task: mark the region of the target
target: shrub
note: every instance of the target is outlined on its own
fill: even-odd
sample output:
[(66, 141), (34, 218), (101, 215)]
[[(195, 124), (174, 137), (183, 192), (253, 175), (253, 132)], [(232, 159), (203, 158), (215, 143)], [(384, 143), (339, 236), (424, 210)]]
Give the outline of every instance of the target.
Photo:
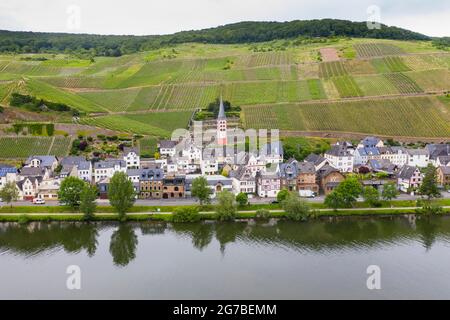
[(248, 204), (248, 195), (245, 193), (242, 192), (237, 195), (236, 196), (236, 200), (239, 205), (240, 206), (242, 207)]
[(280, 203), (286, 199), (289, 194), (289, 191), (285, 189), (284, 189), (279, 192), (278, 191), (277, 197), (277, 201)]
[(269, 219), (271, 216), (271, 214), (269, 210), (265, 209), (258, 209), (256, 212), (256, 218), (261, 219)]
[(198, 207), (190, 206), (192, 207), (184, 207), (176, 208), (172, 216), (172, 221), (174, 222), (181, 223), (192, 222), (196, 222), (200, 220), (200, 215)]
[(310, 216), (311, 210), (308, 204), (304, 200), (300, 198), (298, 194), (294, 192), (290, 192), (286, 199), (282, 202), (282, 206), (286, 213), (287, 218), (294, 221), (304, 221)]
[(215, 209), (216, 213), (216, 218), (221, 221), (227, 221), (234, 220), (236, 216), (237, 212), (237, 208), (234, 195), (230, 192), (226, 190), (220, 192), (217, 197), (218, 199), (218, 204), (217, 204)]

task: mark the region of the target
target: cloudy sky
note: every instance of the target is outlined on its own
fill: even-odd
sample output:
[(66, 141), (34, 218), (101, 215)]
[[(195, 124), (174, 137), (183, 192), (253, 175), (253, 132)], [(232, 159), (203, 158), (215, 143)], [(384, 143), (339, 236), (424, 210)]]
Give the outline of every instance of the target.
[[(332, 18), (347, 19), (355, 21), (367, 21), (370, 16), (379, 16), (382, 23), (389, 25), (394, 25), (433, 36), (450, 36), (450, 0), (444, 0), (125, 0), (0, 0), (0, 29), (13, 30), (110, 34), (165, 34), (185, 30), (206, 28), (241, 21), (286, 21), (298, 19)], [(370, 8), (375, 5), (379, 8), (379, 15)]]

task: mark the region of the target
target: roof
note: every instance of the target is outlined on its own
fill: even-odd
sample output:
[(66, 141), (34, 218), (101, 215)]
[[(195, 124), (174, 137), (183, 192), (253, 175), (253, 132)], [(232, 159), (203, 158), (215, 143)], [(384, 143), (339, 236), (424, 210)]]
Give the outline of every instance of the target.
[(30, 156), (26, 161), (25, 163), (28, 165), (30, 164), (32, 160), (37, 158), (38, 159), (41, 161), (41, 166), (47, 167), (51, 167), (55, 161), (57, 161), (56, 157), (54, 156), (39, 156), (33, 155), (35, 156)]
[(376, 145), (382, 140), (376, 137), (370, 136), (365, 138), (359, 143), (362, 145), (366, 148), (371, 148), (376, 147)]
[(244, 166), (240, 166), (237, 170), (234, 170), (229, 173), (230, 177), (242, 181), (248, 181), (255, 180), (251, 172), (248, 168)]
[(442, 156), (446, 156), (450, 155), (450, 144), (427, 144), (425, 148), (428, 152), (430, 154), (430, 158), (433, 159), (437, 159), (437, 157)]
[(450, 164), (450, 156), (441, 156), (437, 157), (437, 161), (438, 159), (441, 165), (445, 165), (446, 166)]
[[(202, 177), (205, 177), (208, 183), (208, 185), (214, 185), (218, 184), (227, 185), (229, 186), (232, 185), (232, 179), (230, 178), (225, 177), (221, 175), (209, 175), (205, 176)], [(186, 184), (191, 184), (194, 180), (203, 175), (197, 174), (193, 174), (191, 175), (186, 175)]]
[(41, 177), (27, 177), (26, 179), (19, 181), (16, 183), (20, 190), (24, 189), (23, 188), (23, 184), (24, 184), (26, 180), (29, 180), (31, 183), (35, 184), (37, 180), (38, 183), (42, 182), (43, 178)]
[(332, 148), (325, 153), (336, 157), (343, 157), (352, 156), (352, 154), (349, 149), (349, 145), (346, 143), (340, 143), (342, 144), (337, 144), (332, 146)]
[(159, 181), (163, 179), (164, 177), (164, 171), (160, 168), (152, 168), (150, 169), (141, 169), (140, 176), (140, 180), (143, 181), (155, 180)]
[(78, 170), (87, 170), (91, 169), (92, 163), (89, 161), (81, 161), (78, 166)]
[(315, 167), (313, 163), (309, 162), (298, 162), (297, 164), (299, 173), (315, 174)]
[(446, 175), (450, 175), (450, 166), (440, 166), (439, 168), (445, 176)]
[(175, 148), (175, 147), (177, 144), (177, 142), (172, 140), (160, 140), (159, 143), (159, 148)]
[(22, 167), (24, 168), (20, 169), (20, 175), (25, 176), (43, 176), (44, 174), (44, 170), (40, 168), (32, 167)]
[(365, 147), (363, 148), (358, 148), (357, 151), (361, 156), (375, 155), (379, 155), (380, 153), (379, 149), (376, 147)]
[(140, 153), (139, 148), (135, 147), (124, 147), (123, 152), (124, 155), (128, 155), (126, 154), (133, 152), (137, 155), (141, 154)]
[(280, 166), (280, 176), (284, 178), (295, 178), (297, 177), (299, 172), (298, 167), (298, 161), (294, 159), (289, 159), (286, 163), (282, 163)]
[(421, 156), (421, 155), (425, 156), (430, 154), (429, 153), (427, 149), (407, 149), (407, 151), (409, 155), (414, 155), (412, 156), (416, 155)]
[(69, 156), (71, 157), (66, 157), (61, 160), (61, 164), (62, 166), (73, 165), (79, 165), (80, 162), (85, 161), (86, 161), (86, 158), (81, 156)]
[(141, 169), (127, 169), (127, 172), (126, 172), (128, 176), (140, 176), (141, 174)]
[(9, 173), (16, 173), (19, 171), (15, 168), (13, 167), (9, 167), (3, 166), (5, 167), (0, 167), (0, 177), (4, 177)]
[(320, 177), (322, 178), (327, 176), (332, 173), (336, 172), (340, 172), (339, 170), (327, 164), (327, 165), (324, 166), (317, 172), (319, 176)]
[(126, 161), (114, 159), (116, 160), (108, 160), (96, 162), (94, 166), (96, 170), (97, 169), (103, 169), (112, 168), (118, 165), (121, 167), (126, 167), (126, 163), (124, 162)]
[(223, 102), (222, 95), (220, 98), (219, 110), (218, 117), (217, 119), (221, 120), (226, 119), (226, 116)]
[(398, 175), (398, 178), (405, 179), (411, 179), (411, 178), (418, 169), (417, 168), (417, 167), (405, 165), (406, 166), (403, 166)]

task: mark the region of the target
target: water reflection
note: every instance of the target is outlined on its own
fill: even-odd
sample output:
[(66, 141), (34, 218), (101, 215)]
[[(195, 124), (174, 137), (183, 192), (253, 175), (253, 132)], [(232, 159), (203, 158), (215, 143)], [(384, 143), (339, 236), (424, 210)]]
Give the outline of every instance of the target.
[(303, 223), (273, 220), (264, 222), (246, 221), (231, 223), (215, 223), (209, 222), (189, 224), (172, 224), (152, 222), (130, 223), (93, 223), (89, 224), (60, 222), (47, 223), (39, 222), (22, 225), (14, 223), (0, 223), (0, 254), (22, 255), (29, 258), (41, 254), (51, 254), (55, 251), (63, 250), (68, 253), (86, 252), (90, 258), (96, 254), (99, 234), (108, 231), (112, 232), (108, 248), (115, 266), (122, 267), (126, 266), (136, 258), (140, 238), (145, 237), (173, 235), (180, 241), (189, 241), (196, 250), (204, 251), (215, 238), (222, 254), (226, 254), (226, 247), (234, 243), (238, 243), (252, 247), (259, 246), (285, 248), (286, 250), (324, 252), (343, 250), (366, 250), (370, 248), (405, 243), (412, 240), (420, 242), (427, 252), (437, 240), (449, 242), (450, 236), (450, 217), (424, 217), (413, 219), (407, 216), (393, 218), (353, 219), (348, 218), (319, 220)]

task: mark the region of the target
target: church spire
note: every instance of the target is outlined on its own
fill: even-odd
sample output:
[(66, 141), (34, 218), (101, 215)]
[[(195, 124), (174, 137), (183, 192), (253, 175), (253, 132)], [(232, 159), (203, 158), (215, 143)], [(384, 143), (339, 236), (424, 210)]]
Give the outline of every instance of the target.
[(226, 115), (225, 113), (223, 101), (222, 96), (220, 98), (219, 112), (218, 115), (218, 119), (226, 119)]

